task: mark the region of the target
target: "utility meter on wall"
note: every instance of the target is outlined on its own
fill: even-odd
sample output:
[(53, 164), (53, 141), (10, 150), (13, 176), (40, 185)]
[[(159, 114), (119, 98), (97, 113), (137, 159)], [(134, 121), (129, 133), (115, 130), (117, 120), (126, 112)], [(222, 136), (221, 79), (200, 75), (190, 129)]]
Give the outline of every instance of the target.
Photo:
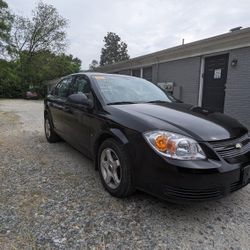
[(164, 90), (168, 92), (173, 93), (174, 87), (174, 82), (166, 82), (162, 83), (157, 83), (158, 86)]

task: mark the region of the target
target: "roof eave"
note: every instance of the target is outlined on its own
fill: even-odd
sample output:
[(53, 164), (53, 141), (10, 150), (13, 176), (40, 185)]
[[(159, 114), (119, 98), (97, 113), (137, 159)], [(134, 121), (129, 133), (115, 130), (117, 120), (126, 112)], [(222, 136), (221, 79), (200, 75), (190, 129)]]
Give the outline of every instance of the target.
[(237, 48), (247, 47), (250, 46), (250, 28), (246, 28), (241, 30), (228, 33), (213, 37), (174, 47), (163, 50), (142, 56), (137, 57), (129, 60), (117, 63), (96, 68), (96, 71), (103, 72), (114, 72), (118, 70), (122, 70), (130, 68), (139, 67), (148, 65), (152, 65), (157, 63), (170, 61), (185, 58), (220, 52)]

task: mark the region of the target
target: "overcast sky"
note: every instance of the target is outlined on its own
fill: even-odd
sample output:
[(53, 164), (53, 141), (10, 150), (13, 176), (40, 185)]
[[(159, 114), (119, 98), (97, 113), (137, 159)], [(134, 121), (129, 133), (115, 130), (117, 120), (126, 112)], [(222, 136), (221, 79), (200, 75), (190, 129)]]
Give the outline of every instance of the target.
[[(124, 42), (128, 43), (128, 50), (130, 57), (134, 57), (174, 46), (182, 44), (181, 43), (183, 37), (186, 43), (223, 33), (228, 32), (231, 28), (239, 26), (250, 27), (250, 0), (211, 0), (207, 1), (203, 0), (119, 0), (44, 0), (44, 2), (54, 5), (62, 16), (68, 19), (70, 23), (68, 30), (68, 35), (69, 45), (67, 51), (82, 60), (82, 68), (85, 70), (93, 59), (99, 60), (104, 37), (109, 30), (118, 34)], [(8, 2), (9, 6), (15, 13), (27, 16), (31, 16), (31, 11), (39, 1), (29, 0), (4, 0)]]

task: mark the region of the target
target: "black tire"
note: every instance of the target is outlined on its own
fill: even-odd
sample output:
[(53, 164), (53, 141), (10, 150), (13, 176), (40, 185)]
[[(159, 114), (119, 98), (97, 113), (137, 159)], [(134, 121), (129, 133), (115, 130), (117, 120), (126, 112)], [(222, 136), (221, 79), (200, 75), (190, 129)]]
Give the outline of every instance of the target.
[[(44, 124), (45, 136), (48, 142), (51, 143), (55, 143), (60, 141), (61, 140), (59, 136), (58, 136), (54, 130), (51, 120), (52, 119), (50, 119), (48, 114), (46, 114), (44, 118)], [(48, 128), (46, 128), (46, 124), (50, 127), (50, 131), (48, 133)]]
[[(101, 180), (104, 187), (112, 196), (118, 197), (120, 198), (129, 196), (134, 193), (135, 189), (133, 181), (133, 171), (132, 167), (130, 163), (130, 160), (122, 145), (115, 140), (113, 139), (108, 139), (103, 142), (99, 148), (98, 153), (98, 168)], [(112, 149), (113, 152), (118, 156), (120, 164), (121, 178), (119, 186), (115, 188), (110, 188), (110, 186), (105, 182), (101, 168), (101, 156), (105, 149)]]

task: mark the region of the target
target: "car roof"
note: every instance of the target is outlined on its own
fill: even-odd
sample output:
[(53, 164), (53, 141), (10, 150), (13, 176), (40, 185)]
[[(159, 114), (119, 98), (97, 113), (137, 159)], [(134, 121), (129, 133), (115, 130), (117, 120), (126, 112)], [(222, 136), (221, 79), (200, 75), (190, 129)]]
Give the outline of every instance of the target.
[(74, 73), (70, 75), (72, 76), (81, 75), (85, 75), (89, 77), (92, 76), (99, 76), (97, 75), (101, 76), (99, 75), (105, 76), (105, 75), (109, 76), (111, 75), (116, 76), (131, 77), (130, 75), (126, 75), (116, 74), (109, 73), (93, 72), (80, 72), (78, 73)]
[(56, 85), (64, 79), (70, 77), (70, 76), (85, 75), (89, 77), (94, 76), (106, 76), (104, 75), (111, 76), (116, 76), (129, 77), (127, 78), (131, 77), (135, 77), (133, 76), (121, 74), (104, 73), (98, 72), (79, 72), (77, 73), (71, 73), (73, 74), (63, 76), (58, 79), (55, 85)]

